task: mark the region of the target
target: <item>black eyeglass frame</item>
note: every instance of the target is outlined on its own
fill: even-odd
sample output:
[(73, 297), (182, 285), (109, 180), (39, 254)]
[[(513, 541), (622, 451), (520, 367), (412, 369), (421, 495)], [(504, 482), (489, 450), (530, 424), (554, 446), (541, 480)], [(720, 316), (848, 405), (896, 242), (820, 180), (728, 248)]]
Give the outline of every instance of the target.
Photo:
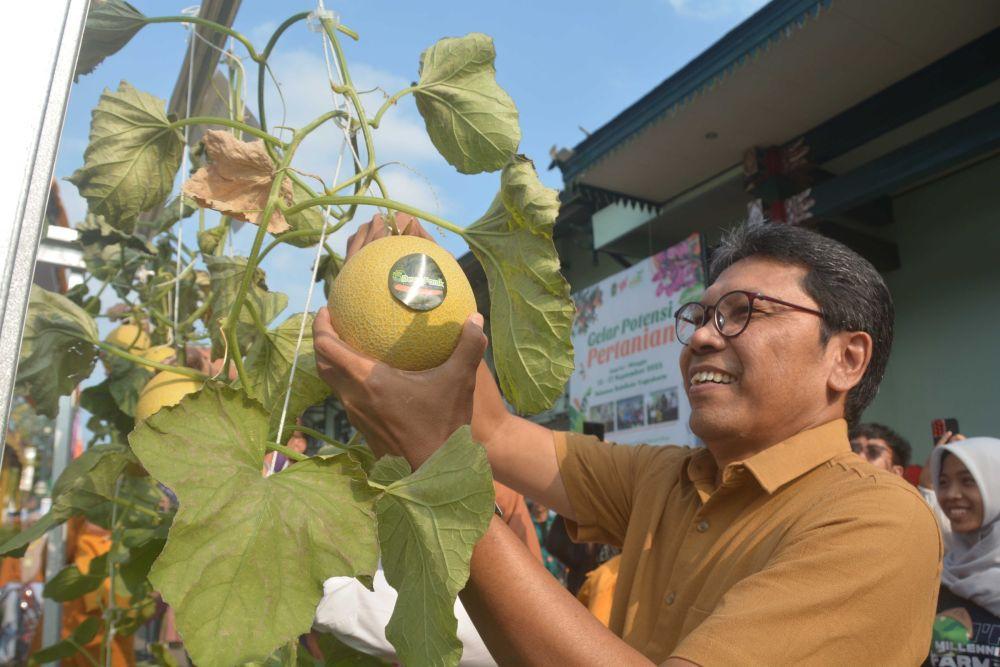
[[(824, 314), (818, 310), (792, 303), (756, 292), (744, 290), (733, 290), (721, 296), (714, 305), (706, 306), (698, 302), (689, 302), (681, 306), (675, 313), (675, 333), (679, 342), (686, 346), (690, 341), (690, 336), (686, 342), (677, 333), (680, 329), (680, 320), (685, 311), (694, 306), (701, 308), (702, 312), (701, 322), (697, 323), (691, 336), (708, 321), (711, 312), (715, 314), (710, 318), (719, 334), (727, 338), (734, 338), (744, 332), (749, 325), (753, 312), (764, 312), (755, 309), (755, 301), (760, 300), (776, 303), (803, 312), (812, 314), (825, 319)], [(718, 304), (733, 294), (741, 294), (747, 297), (749, 307), (746, 319), (742, 327), (737, 332), (729, 334), (723, 332), (722, 327), (718, 319)], [(694, 319), (689, 319), (690, 324), (695, 324)]]

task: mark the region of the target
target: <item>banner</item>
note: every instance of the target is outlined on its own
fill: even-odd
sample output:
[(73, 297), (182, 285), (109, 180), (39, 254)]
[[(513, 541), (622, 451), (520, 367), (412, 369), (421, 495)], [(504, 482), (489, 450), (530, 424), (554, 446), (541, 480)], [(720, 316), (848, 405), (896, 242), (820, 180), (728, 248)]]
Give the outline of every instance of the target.
[(704, 266), (700, 234), (694, 234), (684, 241), (574, 295), (577, 311), (572, 336), (575, 352), (575, 370), (569, 384), (570, 416), (573, 430), (582, 430), (583, 421), (604, 423), (606, 440), (622, 443), (678, 444), (691, 445), (696, 441), (688, 428), (689, 408), (679, 368), (679, 358), (683, 346), (675, 339), (674, 312), (681, 304), (699, 299), (704, 289)]

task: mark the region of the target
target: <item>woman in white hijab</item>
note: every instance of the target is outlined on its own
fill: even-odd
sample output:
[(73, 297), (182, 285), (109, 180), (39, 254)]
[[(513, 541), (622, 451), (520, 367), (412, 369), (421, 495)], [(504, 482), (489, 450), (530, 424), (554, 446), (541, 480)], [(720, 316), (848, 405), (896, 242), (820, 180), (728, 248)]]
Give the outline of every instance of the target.
[(930, 665), (1000, 665), (1000, 439), (979, 437), (935, 448), (931, 460), (932, 473), (937, 501), (950, 523), (952, 536), (950, 548), (943, 561), (942, 583), (929, 660)]

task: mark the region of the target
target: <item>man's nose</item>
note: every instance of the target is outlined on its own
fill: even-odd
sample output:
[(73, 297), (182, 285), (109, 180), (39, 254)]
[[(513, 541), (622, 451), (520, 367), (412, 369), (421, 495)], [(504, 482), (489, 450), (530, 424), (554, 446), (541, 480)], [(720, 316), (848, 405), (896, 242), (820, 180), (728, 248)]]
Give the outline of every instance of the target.
[(719, 332), (711, 318), (706, 318), (705, 322), (694, 331), (688, 344), (692, 352), (699, 353), (709, 352), (719, 350), (725, 347), (726, 343), (725, 337)]

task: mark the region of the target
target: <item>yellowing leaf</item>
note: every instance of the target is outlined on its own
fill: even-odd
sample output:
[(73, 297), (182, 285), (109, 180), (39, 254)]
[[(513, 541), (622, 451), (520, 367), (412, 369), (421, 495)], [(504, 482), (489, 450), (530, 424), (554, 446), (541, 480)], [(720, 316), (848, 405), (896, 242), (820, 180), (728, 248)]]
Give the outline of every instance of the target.
[(371, 471), (371, 478), (387, 487), (376, 503), (383, 568), (387, 581), (400, 594), (385, 633), (404, 665), (458, 665), (463, 646), (456, 636), (457, 623), (454, 613), (455, 598), (467, 582), (473, 547), (486, 532), (493, 513), (494, 493), (490, 468), (484, 448), (472, 441), (470, 428), (464, 425), (412, 475), (405, 460), (397, 457), (382, 457)]
[(90, 376), (95, 362), (96, 343), (99, 339), (96, 324), (91, 316), (68, 298), (35, 285), (31, 290), (17, 370), (17, 382), (32, 398), (38, 413), (53, 418), (58, 410), (58, 397), (70, 394), (80, 382)]
[(84, 154), (85, 164), (67, 179), (77, 186), (81, 195), (87, 199), (90, 213), (105, 216), (107, 223), (123, 232), (132, 233), (138, 215), (163, 203), (170, 191), (182, 158), (183, 138), (179, 130), (172, 128), (164, 111), (165, 101), (140, 91), (123, 80), (116, 92), (104, 91), (97, 106), (93, 111), (89, 142)]
[[(208, 163), (198, 170), (183, 186), (183, 193), (192, 198), (201, 206), (213, 209), (238, 220), (257, 224), (263, 214), (275, 176), (275, 168), (261, 140), (246, 142), (239, 140), (228, 131), (211, 130), (206, 132), (202, 140), (208, 157)], [(266, 225), (272, 235), (287, 231), (291, 227), (277, 207)], [(285, 178), (281, 188), (281, 197), (286, 205), (291, 205), (293, 192), (290, 179)]]
[(552, 229), (559, 210), (557, 192), (542, 185), (530, 160), (517, 156), (502, 172), (500, 191), (484, 216), (466, 229), (463, 235), (485, 271), (489, 284), (491, 305), (490, 330), (495, 364), (504, 395), (519, 411), (533, 413), (548, 409), (561, 394), (573, 370), (573, 351), (570, 335), (574, 312), (568, 284), (559, 271), (559, 260), (552, 239)]
[(501, 169), (517, 151), (521, 135), (516, 106), (508, 94), (496, 83), (494, 66), (495, 54), (492, 38), (480, 33), (472, 33), (464, 37), (442, 39), (422, 53), (420, 61), (420, 79), (414, 94), (417, 107), (424, 119), (430, 139), (442, 156), (461, 173), (472, 174)]
[(267, 478), (261, 475), (268, 434), (268, 413), (258, 404), (238, 391), (211, 383), (205, 389), (150, 417), (129, 436), (133, 450), (153, 477), (174, 491), (180, 503), (164, 548), (150, 572), (150, 581), (176, 611), (178, 629), (195, 664), (211, 667), (265, 660), (277, 647), (309, 631), (325, 580), (332, 576), (372, 576), (377, 566), (373, 498), (360, 466), (347, 455), (308, 459)]

